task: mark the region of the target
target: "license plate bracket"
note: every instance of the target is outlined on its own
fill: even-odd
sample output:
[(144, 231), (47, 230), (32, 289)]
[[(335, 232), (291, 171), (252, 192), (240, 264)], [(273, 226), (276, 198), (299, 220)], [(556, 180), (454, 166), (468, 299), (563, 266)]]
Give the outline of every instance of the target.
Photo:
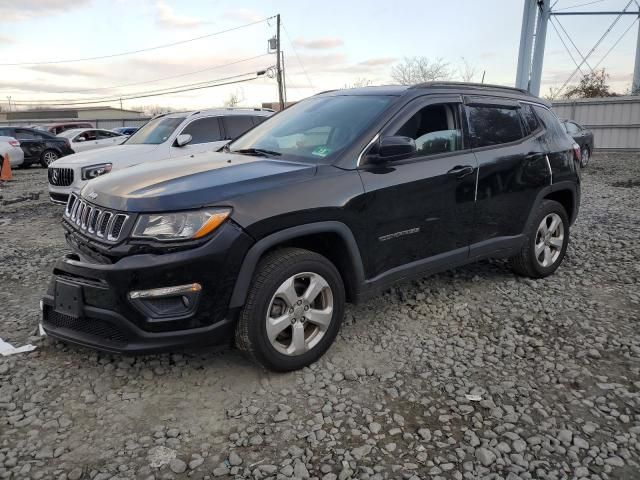
[(83, 303), (82, 290), (81, 286), (57, 280), (55, 287), (55, 310), (59, 313), (73, 317), (78, 318), (82, 317), (82, 309)]

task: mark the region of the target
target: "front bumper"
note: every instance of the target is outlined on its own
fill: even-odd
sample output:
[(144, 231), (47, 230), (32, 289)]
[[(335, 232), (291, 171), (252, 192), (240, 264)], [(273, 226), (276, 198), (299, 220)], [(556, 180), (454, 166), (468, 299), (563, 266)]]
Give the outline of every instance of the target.
[[(242, 260), (252, 242), (251, 238), (232, 222), (225, 222), (209, 241), (195, 248), (166, 254), (142, 254), (125, 257), (112, 264), (87, 263), (75, 254), (66, 255), (57, 262), (46, 295), (42, 298), (43, 310), (42, 325), (47, 334), (65, 341), (111, 352), (128, 353), (150, 353), (194, 346), (203, 346), (227, 343), (232, 338), (237, 312), (228, 309), (228, 304)], [(176, 309), (175, 298), (147, 309), (129, 297), (130, 292), (188, 284), (197, 282), (203, 287), (193, 308)], [(158, 315), (158, 308), (164, 312)]]

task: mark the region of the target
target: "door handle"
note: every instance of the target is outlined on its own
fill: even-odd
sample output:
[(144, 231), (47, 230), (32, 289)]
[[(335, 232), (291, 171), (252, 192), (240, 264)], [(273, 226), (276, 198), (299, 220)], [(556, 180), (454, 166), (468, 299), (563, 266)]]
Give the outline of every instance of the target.
[(447, 172), (447, 174), (456, 176), (459, 178), (472, 174), (474, 171), (474, 167), (470, 166), (471, 165), (467, 165), (465, 166), (456, 166)]

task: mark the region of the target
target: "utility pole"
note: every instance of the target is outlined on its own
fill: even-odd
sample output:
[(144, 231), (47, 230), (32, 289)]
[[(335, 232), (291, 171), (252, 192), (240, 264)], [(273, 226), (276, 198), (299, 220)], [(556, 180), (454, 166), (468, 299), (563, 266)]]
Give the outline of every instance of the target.
[[(640, 94), (640, 20), (637, 22), (639, 23), (637, 41), (635, 56), (635, 61), (631, 92), (632, 95), (636, 95)], [(640, 10), (637, 15), (640, 17)]]
[(12, 111), (11, 100), (11, 96), (7, 96), (6, 98), (8, 99), (8, 103), (9, 111), (10, 112)]
[(540, 92), (540, 88), (544, 56), (545, 45), (546, 41), (547, 27), (551, 12), (550, 0), (541, 0), (538, 5), (539, 9), (538, 20), (536, 27), (536, 33), (534, 45), (533, 57), (531, 67), (531, 74), (529, 86), (529, 91), (534, 95), (538, 96)]
[(277, 57), (276, 66), (276, 72), (278, 88), (279, 109), (282, 110), (284, 109), (284, 94), (282, 78), (281, 59), (281, 37), (280, 33), (281, 27), (280, 14), (277, 14), (276, 19), (276, 53)]
[(282, 79), (282, 81), (284, 102), (285, 106), (287, 102), (286, 78), (286, 70), (284, 58), (284, 51), (282, 51), (281, 54)]
[(524, 0), (524, 7), (518, 59), (516, 78), (516, 88), (528, 89), (531, 70), (531, 57), (533, 45), (534, 31), (536, 19), (536, 11), (537, 9), (536, 0)]

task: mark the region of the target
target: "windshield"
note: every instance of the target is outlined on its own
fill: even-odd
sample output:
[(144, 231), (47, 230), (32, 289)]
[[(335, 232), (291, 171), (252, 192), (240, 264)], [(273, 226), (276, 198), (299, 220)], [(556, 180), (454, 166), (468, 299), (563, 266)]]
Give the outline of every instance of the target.
[(285, 158), (310, 159), (315, 160), (331, 157), (352, 144), (381, 112), (389, 105), (393, 98), (388, 96), (366, 96), (340, 96), (314, 97), (300, 102), (265, 121), (229, 145), (229, 151), (260, 150), (267, 155), (271, 154)]
[(142, 127), (126, 141), (126, 144), (160, 144), (164, 142), (170, 137), (177, 127), (181, 124), (185, 117), (163, 117), (150, 121)]

